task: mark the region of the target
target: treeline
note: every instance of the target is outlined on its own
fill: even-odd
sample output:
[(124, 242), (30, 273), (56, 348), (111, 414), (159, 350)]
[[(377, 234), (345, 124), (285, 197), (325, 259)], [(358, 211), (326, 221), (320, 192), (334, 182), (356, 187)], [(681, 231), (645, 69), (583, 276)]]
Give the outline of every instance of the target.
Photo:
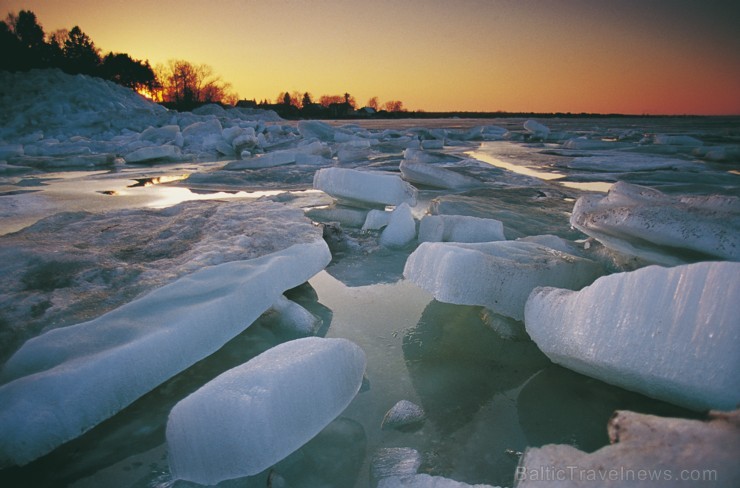
[(213, 70), (208, 65), (195, 65), (185, 60), (171, 60), (165, 65), (159, 65), (153, 68), (148, 61), (137, 60), (125, 53), (109, 53), (104, 56), (89, 36), (77, 25), (70, 30), (60, 29), (47, 34), (32, 11), (22, 10), (17, 14), (9, 13), (4, 21), (0, 22), (0, 70), (13, 71), (25, 71), (38, 68), (56, 68), (70, 74), (82, 74), (99, 77), (130, 88), (158, 102), (168, 104), (177, 108), (190, 109), (202, 103), (219, 103), (234, 104), (238, 98), (231, 91), (229, 85), (213, 74)]
[[(78, 25), (69, 29), (59, 29), (47, 34), (31, 10), (21, 10), (18, 14), (9, 13), (4, 21), (0, 21), (0, 70), (11, 71), (26, 71), (32, 69), (56, 68), (70, 74), (81, 74), (99, 77), (130, 88), (155, 101), (177, 110), (189, 110), (207, 103), (217, 103), (225, 105), (236, 105), (238, 100), (230, 85), (214, 74), (211, 67), (204, 64), (196, 65), (184, 60), (171, 60), (166, 64), (152, 67), (148, 60), (138, 60), (125, 53), (108, 53), (104, 55), (89, 36)], [(354, 97), (346, 93), (342, 95), (323, 95), (315, 100), (309, 92), (280, 92), (274, 103), (267, 100), (257, 101), (240, 100), (240, 105), (271, 109), (288, 118), (321, 118), (363, 116), (406, 113), (402, 102), (394, 99), (381, 104), (377, 97), (372, 97), (364, 106), (359, 107)]]

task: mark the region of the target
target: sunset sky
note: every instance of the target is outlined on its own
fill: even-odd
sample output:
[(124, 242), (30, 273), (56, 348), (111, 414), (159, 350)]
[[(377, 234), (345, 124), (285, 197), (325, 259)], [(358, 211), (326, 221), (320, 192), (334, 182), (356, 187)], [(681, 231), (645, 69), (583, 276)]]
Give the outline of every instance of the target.
[(391, 99), (402, 100), (407, 109), (433, 111), (503, 111), (681, 114), (740, 114), (740, 3), (736, 0), (216, 0), (105, 0), (0, 0), (3, 12), (33, 10), (46, 33), (79, 25), (103, 52), (125, 52), (138, 59), (148, 59), (153, 66), (173, 58), (208, 64), (243, 98), (274, 100), (280, 91), (307, 91), (314, 95), (351, 93), (361, 105), (375, 95), (382, 103)]

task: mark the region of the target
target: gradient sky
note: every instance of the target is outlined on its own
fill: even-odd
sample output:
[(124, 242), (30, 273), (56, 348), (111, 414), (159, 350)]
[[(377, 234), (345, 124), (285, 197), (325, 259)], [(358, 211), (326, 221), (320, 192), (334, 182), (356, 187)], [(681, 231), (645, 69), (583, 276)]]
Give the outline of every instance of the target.
[(46, 33), (79, 25), (103, 52), (125, 52), (138, 59), (148, 59), (153, 66), (173, 58), (208, 64), (243, 98), (274, 100), (280, 91), (308, 91), (314, 95), (351, 93), (360, 105), (376, 95), (381, 103), (391, 99), (402, 100), (407, 109), (433, 111), (486, 111), (583, 112), (648, 114), (740, 114), (740, 2), (736, 0), (251, 0), (64, 0), (0, 0), (3, 11), (33, 10)]

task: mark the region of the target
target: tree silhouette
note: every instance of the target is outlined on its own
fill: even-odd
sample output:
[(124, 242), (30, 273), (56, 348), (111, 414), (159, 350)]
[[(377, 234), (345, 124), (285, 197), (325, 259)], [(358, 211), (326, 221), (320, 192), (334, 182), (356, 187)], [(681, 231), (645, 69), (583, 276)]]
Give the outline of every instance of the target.
[(65, 71), (73, 73), (79, 73), (93, 75), (97, 74), (98, 66), (100, 62), (99, 50), (95, 46), (93, 42), (78, 26), (74, 26), (70, 31), (67, 38), (64, 42), (63, 50), (65, 61)]
[(184, 60), (169, 60), (167, 67), (157, 66), (157, 77), (162, 87), (162, 100), (182, 108), (191, 108), (202, 103), (225, 103), (234, 104), (237, 98), (230, 92), (230, 85), (221, 81), (219, 77), (214, 76), (212, 68), (206, 64), (196, 65)]
[(105, 56), (100, 67), (100, 75), (104, 78), (137, 91), (141, 91), (145, 89), (149, 92), (153, 92), (155, 88), (156, 80), (154, 72), (148, 62), (145, 62), (132, 59), (128, 54), (121, 53), (115, 54), (111, 52)]
[(367, 103), (367, 107), (369, 107), (376, 111), (380, 110), (379, 109), (379, 103), (378, 98), (379, 97), (375, 96), (371, 98), (370, 98)]

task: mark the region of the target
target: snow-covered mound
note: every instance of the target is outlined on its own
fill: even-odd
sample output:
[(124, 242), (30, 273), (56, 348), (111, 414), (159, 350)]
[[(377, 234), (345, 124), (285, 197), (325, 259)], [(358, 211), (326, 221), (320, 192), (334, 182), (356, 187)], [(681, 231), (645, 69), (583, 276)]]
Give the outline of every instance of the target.
[(659, 264), (672, 265), (711, 258), (740, 260), (740, 199), (733, 196), (714, 195), (702, 196), (670, 196), (651, 188), (620, 182), (613, 184), (606, 196), (598, 195), (587, 195), (579, 198), (574, 207), (570, 221), (573, 226), (600, 241), (605, 245), (624, 253), (641, 257)]
[(671, 268), (651, 266), (634, 271), (602, 277), (589, 286), (578, 292), (554, 288), (537, 288), (530, 296), (525, 309), (526, 330), (540, 348), (552, 361), (579, 372), (628, 389), (693, 409), (733, 409), (740, 403), (740, 355), (736, 346), (740, 343), (740, 262), (703, 262)]
[(550, 486), (569, 487), (603, 486), (607, 487), (666, 486), (710, 486), (735, 487), (740, 485), (740, 468), (737, 462), (737, 454), (740, 450), (740, 410), (727, 413), (711, 411), (709, 421), (667, 418), (620, 410), (609, 420), (608, 431), (611, 444), (592, 453), (586, 453), (570, 445), (550, 445), (526, 449), (515, 472), (518, 488), (533, 488), (543, 486), (543, 480), (558, 480), (557, 484), (545, 483)]
[(560, 286), (573, 289), (578, 289), (590, 283), (603, 273), (601, 266), (595, 262), (534, 243), (521, 241), (499, 241), (484, 243), (451, 243), (423, 242), (408, 258), (404, 271), (404, 276), (432, 294), (439, 301), (450, 303), (483, 306), (497, 313), (519, 320), (524, 319), (524, 305), (531, 291), (537, 286)]
[(284, 291), (299, 285), (324, 268), (332, 258), (323, 239), (303, 244), (296, 244), (286, 249), (251, 260), (235, 261), (203, 268), (149, 293), (91, 321), (50, 331), (30, 340), (7, 361), (2, 370), (2, 379), (7, 383), (0, 387), (0, 466), (28, 463), (65, 442), (78, 436), (117, 412), (164, 381), (214, 352), (246, 328), (279, 299)]
[(4, 359), (26, 339), (44, 330), (90, 320), (123, 304), (141, 294), (204, 267), (233, 261), (250, 259), (282, 250), (292, 245), (321, 240), (321, 231), (298, 210), (270, 201), (228, 202), (201, 201), (182, 203), (166, 209), (130, 209), (96, 214), (87, 212), (61, 213), (45, 219), (16, 233), (0, 236), (0, 320), (8, 325), (0, 329), (0, 361)]
[(177, 404), (170, 413), (166, 431), (170, 468), (173, 478), (193, 481), (204, 484), (214, 484), (223, 480), (256, 474), (278, 462), (310, 440), (341, 413), (360, 390), (367, 360), (361, 348), (346, 339), (310, 337), (287, 342), (270, 349), (244, 364), (222, 374)]
[(313, 187), (337, 198), (377, 205), (399, 205), (406, 202), (411, 206), (416, 206), (417, 190), (397, 175), (383, 172), (365, 171), (343, 168), (333, 167), (320, 169), (314, 176)]
[(0, 72), (0, 158), (7, 160), (11, 167), (55, 168), (76, 167), (94, 167), (111, 165), (118, 157), (128, 163), (147, 163), (223, 157), (239, 157), (242, 153), (264, 152), (276, 144), (288, 140), (286, 136), (267, 129), (265, 122), (279, 120), (273, 112), (237, 108), (225, 110), (218, 106), (206, 106), (193, 113), (180, 113), (169, 110), (146, 99), (132, 90), (102, 79), (83, 75), (72, 76), (57, 70), (35, 70), (28, 72)]

